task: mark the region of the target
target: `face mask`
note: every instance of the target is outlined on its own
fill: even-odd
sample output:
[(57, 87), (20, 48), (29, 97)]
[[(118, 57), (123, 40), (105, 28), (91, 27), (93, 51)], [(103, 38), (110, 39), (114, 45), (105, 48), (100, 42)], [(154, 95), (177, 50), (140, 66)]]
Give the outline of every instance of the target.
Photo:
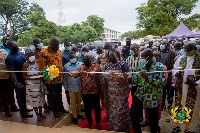
[(39, 43), (41, 44), (37, 44), (37, 48), (41, 50), (41, 48), (42, 50), (44, 46), (43, 43)]
[(71, 46), (69, 46), (67, 47), (64, 48), (68, 51), (71, 51)]
[(85, 56), (86, 52), (84, 52), (80, 53), (84, 56)]
[(113, 64), (117, 62), (116, 58), (112, 56), (113, 57), (109, 57), (109, 62), (113, 63)]
[(192, 56), (194, 54), (194, 50), (187, 52), (185, 52), (186, 56)]
[(147, 59), (141, 59), (141, 63), (145, 65), (149, 62), (145, 60)]
[(59, 45), (51, 45), (51, 49), (56, 52), (59, 48)]
[(17, 53), (19, 50), (18, 46), (16, 45), (17, 46), (13, 47), (12, 51), (13, 53)]
[(76, 63), (76, 58), (72, 58), (74, 59), (70, 59), (71, 64), (72, 63)]
[(200, 45), (196, 45), (197, 50), (200, 50)]
[(107, 56), (109, 50), (104, 50), (104, 52)]
[(185, 53), (184, 49), (181, 49), (180, 52), (181, 56), (184, 56), (185, 54)]
[(165, 49), (165, 45), (160, 45), (160, 49), (163, 50)]
[(5, 43), (7, 46), (8, 41), (6, 41)]
[(34, 62), (35, 60), (35, 56), (30, 56), (29, 58), (29, 62)]
[(156, 62), (156, 58), (154, 56), (153, 58), (153, 62)]
[(86, 67), (89, 67), (91, 63), (92, 62), (87, 59), (85, 61), (85, 58), (83, 62)]
[(129, 56), (130, 55), (134, 56), (135, 54), (133, 50), (130, 50)]

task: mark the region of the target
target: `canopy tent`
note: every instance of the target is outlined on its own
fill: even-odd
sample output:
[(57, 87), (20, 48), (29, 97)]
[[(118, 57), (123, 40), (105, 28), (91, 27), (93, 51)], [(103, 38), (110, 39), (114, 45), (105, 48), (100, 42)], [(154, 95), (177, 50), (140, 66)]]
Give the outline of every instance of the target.
[(194, 37), (199, 38), (200, 38), (200, 31), (197, 32), (187, 36), (187, 37), (196, 38)]
[(193, 32), (188, 29), (183, 23), (182, 21), (179, 26), (171, 33), (165, 36), (162, 36), (163, 40), (165, 38), (172, 40), (179, 38), (185, 38), (189, 35), (193, 34)]

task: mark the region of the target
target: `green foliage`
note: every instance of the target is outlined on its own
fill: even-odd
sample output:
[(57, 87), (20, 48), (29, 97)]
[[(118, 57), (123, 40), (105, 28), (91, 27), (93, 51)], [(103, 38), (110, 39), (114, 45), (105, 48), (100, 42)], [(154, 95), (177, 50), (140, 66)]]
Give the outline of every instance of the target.
[(95, 15), (92, 15), (88, 16), (86, 21), (81, 23), (86, 26), (88, 25), (96, 30), (97, 36), (96, 40), (97, 39), (98, 40), (102, 38), (103, 37), (104, 27), (104, 19), (99, 17)]
[[(136, 25), (138, 29), (142, 30), (142, 32), (143, 36), (150, 35), (157, 35), (162, 36), (170, 33), (171, 32), (179, 25), (183, 15), (188, 15), (190, 14), (192, 10), (196, 5), (195, 5), (198, 0), (149, 0), (147, 4), (145, 4), (143, 3), (140, 7), (136, 8), (136, 9), (138, 13), (138, 17), (136, 18), (140, 21)], [(192, 25), (191, 28), (193, 28)]]
[[(2, 30), (2, 35), (8, 34), (12, 34), (11, 35), (14, 40), (16, 40), (18, 39), (18, 35), (24, 33), (30, 29), (28, 19), (29, 15), (37, 11), (41, 11), (44, 15), (44, 12), (42, 8), (36, 3), (31, 3), (31, 5), (26, 1), (28, 0), (1, 0), (0, 3), (0, 15), (3, 27)], [(8, 27), (9, 24), (9, 29)]]
[(33, 38), (30, 32), (25, 32), (27, 33), (21, 34), (19, 35), (19, 39), (17, 41), (18, 46), (22, 47), (25, 46), (32, 45), (33, 43)]
[(141, 37), (141, 32), (137, 30), (135, 31), (131, 31), (125, 32), (125, 33), (121, 35), (121, 38), (129, 37), (133, 39), (137, 39)]

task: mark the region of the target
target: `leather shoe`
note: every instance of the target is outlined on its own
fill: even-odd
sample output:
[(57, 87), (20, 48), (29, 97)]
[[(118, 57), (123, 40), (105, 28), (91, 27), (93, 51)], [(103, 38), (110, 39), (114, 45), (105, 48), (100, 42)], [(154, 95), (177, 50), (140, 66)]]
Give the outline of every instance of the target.
[(5, 112), (5, 114), (7, 117), (11, 117), (12, 115), (13, 114), (9, 111), (7, 112)]
[(150, 122), (145, 122), (147, 121), (144, 122), (139, 126), (144, 127), (151, 125), (148, 123)]
[(109, 117), (107, 116), (105, 116), (103, 120), (105, 122), (109, 120)]
[(14, 112), (21, 111), (19, 110), (21, 109), (16, 106), (12, 106), (14, 107), (10, 107), (10, 111), (13, 112)]
[(78, 119), (77, 118), (73, 118), (73, 123), (76, 125), (78, 125)]
[(57, 119), (61, 119), (61, 117), (57, 112), (55, 115), (54, 113), (54, 118)]
[(33, 109), (28, 109), (27, 107), (26, 111), (29, 112), (33, 111)]
[(92, 125), (92, 123), (87, 123), (86, 128), (90, 128)]
[(100, 123), (96, 123), (96, 128), (97, 130), (101, 130), (101, 124)]
[(99, 107), (102, 109), (100, 110), (104, 110), (104, 106)]
[(29, 113), (24, 113), (26, 114), (21, 114), (21, 117), (25, 117), (25, 118), (29, 117), (33, 117), (33, 114)]
[(84, 119), (86, 118), (82, 115), (77, 115), (77, 118), (80, 119)]

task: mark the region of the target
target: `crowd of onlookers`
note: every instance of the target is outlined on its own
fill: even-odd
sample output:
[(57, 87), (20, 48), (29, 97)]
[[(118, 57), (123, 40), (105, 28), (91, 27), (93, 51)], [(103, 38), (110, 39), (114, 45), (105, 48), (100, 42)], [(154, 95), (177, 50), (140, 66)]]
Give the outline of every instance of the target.
[[(46, 117), (43, 113), (42, 108), (47, 113), (51, 109), (55, 118), (60, 119), (62, 113), (70, 113), (63, 107), (62, 96), (62, 87), (64, 87), (67, 100), (70, 106), (74, 124), (78, 125), (78, 119), (87, 119), (87, 128), (91, 127), (93, 123), (91, 112), (94, 109), (96, 128), (101, 130), (101, 109), (106, 109), (106, 115), (103, 121), (108, 121), (108, 131), (130, 132), (132, 128), (135, 133), (141, 133), (141, 127), (150, 126), (150, 132), (155, 133), (160, 132), (160, 128), (158, 124), (161, 117), (161, 111), (168, 110), (170, 112), (174, 103), (180, 113), (184, 107), (194, 110), (195, 103), (200, 105), (199, 100), (200, 70), (200, 63), (200, 40), (192, 41), (182, 39), (170, 41), (166, 39), (147, 43), (131, 44), (131, 38), (126, 38), (126, 45), (121, 46), (121, 42), (113, 48), (109, 42), (106, 42), (104, 46), (94, 49), (89, 45), (83, 45), (79, 53), (77, 46), (72, 44), (68, 41), (63, 42), (65, 48), (62, 52), (59, 48), (59, 38), (55, 36), (50, 38), (50, 44), (45, 49), (39, 37), (32, 40), (35, 48), (26, 50), (24, 55), (20, 52), (17, 44), (6, 35), (3, 39), (3, 44), (0, 45), (0, 103), (0, 110), (5, 112), (6, 116), (11, 117), (13, 111), (20, 111), (21, 117), (32, 117), (31, 109), (27, 109), (27, 105), (31, 106), (35, 112), (39, 121)], [(60, 72), (59, 76), (50, 81), (41, 77), (42, 73), (47, 67), (52, 65), (56, 65)], [(183, 128), (178, 126), (173, 128), (173, 132), (190, 132), (187, 126)], [(193, 110), (190, 114), (189, 122), (192, 122), (194, 115), (199, 115)], [(132, 95), (132, 105), (129, 110), (129, 95), (130, 91)], [(82, 107), (81, 102), (83, 101), (85, 116), (81, 114)], [(16, 106), (14, 96), (14, 89), (17, 101), (19, 108)], [(196, 125), (193, 132), (199, 132)], [(180, 104), (182, 99), (185, 105)], [(170, 122), (170, 119), (166, 119), (166, 122)], [(173, 98), (176, 101), (173, 103)], [(102, 107), (100, 104), (101, 99)]]

